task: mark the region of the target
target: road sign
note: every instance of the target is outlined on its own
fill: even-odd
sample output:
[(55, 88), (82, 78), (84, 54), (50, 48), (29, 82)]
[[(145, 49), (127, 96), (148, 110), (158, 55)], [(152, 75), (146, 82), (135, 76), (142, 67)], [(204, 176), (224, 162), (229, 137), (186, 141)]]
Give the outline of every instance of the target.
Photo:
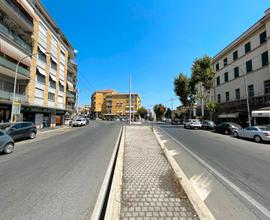
[(14, 101), (13, 104), (13, 114), (16, 115), (20, 115), (21, 109), (21, 103), (19, 102)]

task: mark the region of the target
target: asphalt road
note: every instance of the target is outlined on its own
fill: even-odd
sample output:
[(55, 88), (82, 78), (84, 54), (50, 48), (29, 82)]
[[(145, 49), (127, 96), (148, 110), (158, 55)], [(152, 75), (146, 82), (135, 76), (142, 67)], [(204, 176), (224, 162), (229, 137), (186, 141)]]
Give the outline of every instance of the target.
[(17, 143), (14, 153), (9, 155), (0, 155), (0, 219), (39, 219), (37, 220), (46, 219), (84, 219), (86, 215), (91, 216), (102, 183), (121, 127), (121, 123), (91, 121), (89, 126), (78, 128), (61, 129), (40, 134), (36, 139), (30, 141), (28, 140)]
[[(195, 130), (189, 130), (179, 127), (168, 125), (156, 125), (160, 127), (173, 137), (183, 144), (194, 153), (201, 158), (211, 166), (249, 195), (257, 202), (270, 211), (270, 144), (263, 144), (241, 139), (237, 139), (232, 137), (215, 133), (209, 131)], [(240, 199), (247, 204), (249, 203), (242, 198)]]

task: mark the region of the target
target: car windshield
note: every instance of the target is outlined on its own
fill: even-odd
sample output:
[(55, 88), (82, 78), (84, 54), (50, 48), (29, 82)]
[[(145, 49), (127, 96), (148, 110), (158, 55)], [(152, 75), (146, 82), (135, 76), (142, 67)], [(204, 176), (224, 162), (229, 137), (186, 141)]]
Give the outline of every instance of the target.
[(241, 128), (241, 126), (235, 123), (229, 123), (230, 125), (238, 128)]

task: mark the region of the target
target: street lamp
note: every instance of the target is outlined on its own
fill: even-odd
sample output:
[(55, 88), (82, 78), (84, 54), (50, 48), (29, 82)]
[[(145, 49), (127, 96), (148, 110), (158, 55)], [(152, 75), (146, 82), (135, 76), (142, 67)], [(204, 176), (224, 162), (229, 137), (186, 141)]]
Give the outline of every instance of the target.
[[(246, 81), (246, 75), (245, 73), (240, 67), (233, 64), (230, 64), (235, 67), (236, 67), (242, 72), (244, 80), (245, 91), (246, 95), (246, 103), (248, 115), (248, 122), (250, 128), (251, 126), (251, 120), (250, 113), (249, 98), (248, 89)], [(225, 64), (228, 64), (226, 61)]]
[(15, 72), (14, 85), (13, 89), (12, 104), (11, 115), (10, 122), (13, 122), (14, 112), (14, 104), (16, 92), (17, 77), (18, 73), (19, 64), (24, 60), (30, 57), (31, 57), (41, 54), (51, 54), (48, 52), (37, 52), (39, 53), (30, 54), (23, 57), (17, 62)]

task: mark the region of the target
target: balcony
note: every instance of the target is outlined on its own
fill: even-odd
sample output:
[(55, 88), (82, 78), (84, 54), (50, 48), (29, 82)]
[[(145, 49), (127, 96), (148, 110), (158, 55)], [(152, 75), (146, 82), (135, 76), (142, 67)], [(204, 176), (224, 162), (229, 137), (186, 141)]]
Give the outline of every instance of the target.
[(9, 29), (2, 24), (0, 22), (0, 33), (2, 34), (6, 37), (13, 42), (14, 42), (24, 49), (29, 53), (32, 53), (32, 46), (29, 44), (24, 40), (15, 34)]
[[(16, 66), (16, 63), (11, 62), (11, 61), (6, 59), (6, 58), (0, 56), (0, 66), (2, 66), (14, 72), (15, 75)], [(19, 66), (18, 69), (18, 73), (29, 78), (29, 74), (31, 72), (27, 69), (21, 66)]]
[(73, 112), (74, 108), (74, 105), (66, 105), (66, 110), (70, 110), (71, 111), (72, 110)]
[[(0, 90), (0, 99), (4, 99), (12, 101), (13, 96), (13, 92), (3, 91), (5, 90)], [(15, 96), (15, 100), (25, 103), (27, 102), (27, 96), (24, 96), (26, 95), (16, 93)]]

